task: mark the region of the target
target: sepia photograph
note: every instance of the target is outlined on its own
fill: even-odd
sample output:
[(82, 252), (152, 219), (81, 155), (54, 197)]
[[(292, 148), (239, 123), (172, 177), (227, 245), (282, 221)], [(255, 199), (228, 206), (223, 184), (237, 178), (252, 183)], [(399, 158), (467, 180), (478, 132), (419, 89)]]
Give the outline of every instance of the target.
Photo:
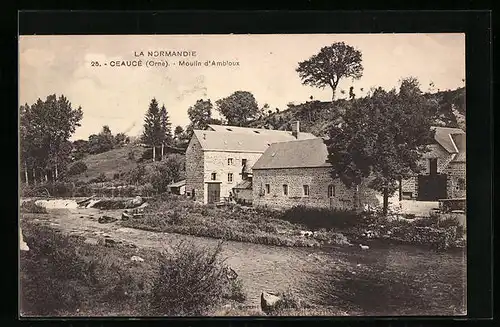
[(341, 316), (467, 316), (466, 191), (466, 75), (465, 34), (457, 33), (376, 34), (38, 35), (20, 35), (18, 40), (19, 248), (19, 317), (134, 317)]

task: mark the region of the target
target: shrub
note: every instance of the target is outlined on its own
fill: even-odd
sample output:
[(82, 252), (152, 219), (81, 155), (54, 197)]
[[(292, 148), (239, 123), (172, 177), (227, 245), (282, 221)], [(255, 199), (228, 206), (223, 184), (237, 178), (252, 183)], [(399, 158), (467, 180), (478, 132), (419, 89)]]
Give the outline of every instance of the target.
[(128, 160), (135, 161), (135, 154), (133, 150), (130, 150), (128, 153)]
[(103, 183), (107, 181), (108, 181), (108, 179), (105, 174), (106, 173), (102, 172), (95, 178), (91, 179), (90, 183)]
[(23, 213), (32, 213), (47, 214), (47, 212), (46, 208), (35, 203), (37, 202), (34, 201), (26, 201), (21, 204), (20, 211)]
[(85, 172), (86, 170), (87, 172), (87, 165), (82, 161), (77, 161), (70, 165), (70, 166), (68, 169), (68, 175), (73, 176), (73, 175), (77, 175)]
[(124, 268), (116, 262), (123, 257), (109, 251), (99, 251), (99, 246), (83, 244), (82, 239), (62, 234), (46, 226), (30, 224), (23, 227), (24, 238), (31, 249), (27, 252), (22, 252), (20, 262), (21, 310), (23, 315), (47, 316), (52, 315), (74, 315), (77, 311), (102, 312), (103, 308), (114, 311), (127, 309), (140, 314), (144, 309), (143, 305), (147, 290), (142, 278), (136, 278), (130, 267)]
[(165, 255), (160, 258), (159, 274), (153, 283), (153, 289), (150, 302), (151, 307), (155, 314), (172, 316), (183, 315), (201, 315), (208, 308), (219, 303), (223, 296), (226, 282), (226, 278), (223, 267), (223, 263), (220, 256), (222, 242), (213, 250), (194, 247), (192, 243), (181, 242), (174, 247), (174, 253), (170, 256)]
[(246, 301), (247, 297), (246, 293), (244, 291), (243, 284), (241, 280), (239, 279), (235, 279), (230, 281), (229, 281), (227, 289), (226, 294), (224, 294), (224, 298), (238, 302), (242, 303)]
[(311, 208), (303, 206), (295, 206), (283, 212), (280, 218), (283, 220), (288, 221), (292, 223), (299, 224), (311, 229), (329, 228), (346, 228), (352, 226), (356, 226), (361, 224), (365, 224), (364, 216), (353, 211), (338, 210), (334, 210), (319, 208)]

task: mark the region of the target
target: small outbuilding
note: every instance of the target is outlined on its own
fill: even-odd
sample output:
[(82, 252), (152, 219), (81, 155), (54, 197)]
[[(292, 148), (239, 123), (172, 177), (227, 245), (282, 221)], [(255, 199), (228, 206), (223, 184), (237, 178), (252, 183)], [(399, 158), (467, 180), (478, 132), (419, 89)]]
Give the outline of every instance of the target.
[(185, 194), (186, 184), (186, 180), (182, 180), (168, 185), (169, 191), (170, 193), (179, 195), (183, 195)]

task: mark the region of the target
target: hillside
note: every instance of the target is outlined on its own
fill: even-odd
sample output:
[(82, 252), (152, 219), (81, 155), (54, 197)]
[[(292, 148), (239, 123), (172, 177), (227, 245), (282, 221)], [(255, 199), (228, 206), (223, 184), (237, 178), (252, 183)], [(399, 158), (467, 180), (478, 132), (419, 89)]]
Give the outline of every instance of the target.
[[(305, 132), (309, 132), (319, 136), (325, 136), (330, 125), (337, 123), (341, 115), (350, 105), (350, 100), (340, 99), (333, 102), (308, 101), (302, 104), (294, 105), (289, 105), (287, 109), (279, 112), (275, 112), (254, 122), (250, 123), (250, 127), (256, 127), (283, 130), (291, 130), (291, 122), (297, 120), (301, 122), (301, 130)], [(434, 125), (453, 127), (459, 127), (465, 130), (465, 88), (461, 88), (454, 90), (442, 91), (435, 93), (427, 93), (423, 95), (436, 105), (437, 109), (436, 115), (434, 121)]]
[(102, 153), (93, 155), (89, 155), (81, 160), (87, 165), (87, 171), (83, 173), (70, 177), (70, 180), (76, 181), (87, 182), (98, 177), (102, 172), (109, 179), (113, 179), (114, 174), (125, 174), (134, 169), (137, 165), (137, 159), (140, 158), (145, 149), (140, 146), (133, 144), (129, 144), (122, 147), (118, 148)]

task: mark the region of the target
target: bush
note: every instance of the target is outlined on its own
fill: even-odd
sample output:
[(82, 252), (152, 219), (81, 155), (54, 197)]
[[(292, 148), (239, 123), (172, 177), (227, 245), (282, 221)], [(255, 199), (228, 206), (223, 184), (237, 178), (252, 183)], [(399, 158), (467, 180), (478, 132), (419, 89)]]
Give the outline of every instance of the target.
[(151, 307), (155, 314), (172, 316), (183, 315), (201, 315), (208, 308), (219, 303), (222, 299), (226, 285), (227, 278), (224, 273), (223, 263), (220, 259), (221, 243), (214, 249), (207, 249), (197, 248), (191, 243), (182, 242), (174, 247), (174, 253), (170, 256), (165, 255), (161, 257), (158, 276), (153, 283), (153, 289), (150, 302)]
[(242, 303), (246, 301), (247, 297), (246, 293), (244, 291), (243, 284), (241, 280), (239, 279), (233, 279), (235, 280), (231, 280), (228, 284), (228, 288), (225, 295), (224, 294), (224, 298), (238, 302)]
[(87, 172), (87, 165), (82, 161), (77, 161), (70, 165), (70, 166), (68, 169), (68, 175), (71, 176), (80, 174), (85, 172), (86, 170)]
[(97, 177), (90, 180), (89, 183), (103, 183), (108, 181), (108, 179), (103, 171)]
[(134, 274), (128, 266), (125, 270), (117, 261), (123, 259), (115, 253), (110, 253), (109, 248), (105, 251), (99, 251), (99, 246), (83, 244), (82, 239), (61, 234), (46, 226), (30, 224), (23, 227), (24, 238), (31, 249), (27, 252), (22, 252), (20, 261), (21, 311), (23, 315), (35, 316), (66, 315), (74, 315), (79, 310), (83, 312), (100, 312), (108, 310), (115, 311), (127, 309), (139, 314), (144, 310), (143, 303), (146, 298), (147, 290), (142, 278), (134, 278)]
[(25, 213), (32, 213), (47, 214), (47, 212), (46, 208), (35, 203), (37, 202), (34, 201), (26, 201), (22, 203), (20, 208), (20, 212)]
[(295, 206), (283, 212), (280, 219), (304, 226), (310, 229), (317, 229), (324, 228), (328, 229), (333, 228), (345, 228), (353, 226), (357, 226), (366, 224), (366, 220), (364, 216), (353, 211), (338, 210), (334, 210), (319, 208), (311, 208), (303, 206)]

